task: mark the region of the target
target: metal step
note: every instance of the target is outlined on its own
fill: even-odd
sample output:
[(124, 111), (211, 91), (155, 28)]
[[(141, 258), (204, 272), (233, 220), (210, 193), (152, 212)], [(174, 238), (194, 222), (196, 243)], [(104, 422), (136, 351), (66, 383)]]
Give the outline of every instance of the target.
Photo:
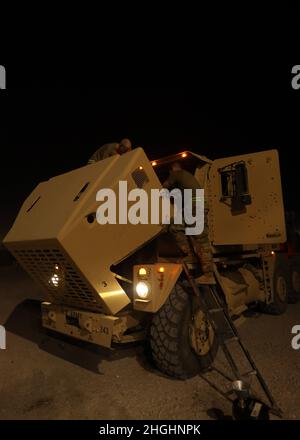
[[(218, 331), (217, 337), (218, 335), (219, 339), (219, 342), (221, 343), (225, 342), (224, 343), (229, 341), (229, 342), (234, 340), (238, 341), (240, 339), (237, 336), (232, 333), (230, 329), (228, 329), (228, 332), (222, 332), (222, 333)], [(234, 339), (237, 338), (239, 339)]]

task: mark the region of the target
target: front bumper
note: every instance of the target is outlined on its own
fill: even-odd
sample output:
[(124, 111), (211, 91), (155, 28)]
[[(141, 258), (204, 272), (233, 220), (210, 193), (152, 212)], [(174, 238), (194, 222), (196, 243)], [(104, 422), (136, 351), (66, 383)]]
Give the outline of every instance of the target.
[(110, 348), (114, 336), (119, 333), (120, 321), (118, 317), (74, 309), (72, 308), (47, 302), (43, 302), (41, 306), (42, 312), (42, 323), (43, 327), (59, 332), (72, 337), (102, 346)]

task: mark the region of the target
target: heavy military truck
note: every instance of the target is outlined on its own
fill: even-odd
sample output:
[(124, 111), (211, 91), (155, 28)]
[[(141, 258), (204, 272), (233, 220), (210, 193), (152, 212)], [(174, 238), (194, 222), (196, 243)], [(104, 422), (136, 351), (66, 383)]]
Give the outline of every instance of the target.
[(120, 156), (116, 155), (55, 177), (38, 185), (24, 203), (11, 229), (3, 242), (21, 265), (41, 287), (47, 296), (41, 305), (43, 326), (48, 329), (105, 347), (146, 339), (149, 343), (156, 366), (166, 374), (179, 378), (191, 377), (208, 368), (213, 361), (218, 349), (218, 341), (209, 320), (203, 310), (193, 307), (193, 294), (187, 282), (180, 252), (164, 224), (98, 224), (96, 214), (99, 203), (95, 197), (100, 188), (113, 189), (118, 196), (120, 180), (127, 182), (128, 190), (142, 188), (150, 195), (151, 188), (159, 188), (169, 172), (170, 163), (181, 160), (183, 167), (193, 173), (204, 190), (208, 207), (209, 237), (213, 251), (216, 278), (223, 291), (223, 299), (231, 316), (237, 316), (253, 304), (271, 313), (281, 314), (286, 310), (289, 281), (289, 269), (279, 246), (286, 241), (285, 221), (278, 153), (274, 150), (210, 160), (204, 156), (187, 151), (150, 162), (142, 147)]

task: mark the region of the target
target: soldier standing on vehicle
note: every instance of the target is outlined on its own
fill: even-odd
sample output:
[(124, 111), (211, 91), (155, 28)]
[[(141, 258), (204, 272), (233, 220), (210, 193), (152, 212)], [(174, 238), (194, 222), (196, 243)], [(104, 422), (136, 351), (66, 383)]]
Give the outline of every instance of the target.
[(132, 147), (131, 141), (129, 139), (125, 138), (119, 143), (109, 143), (105, 144), (98, 149), (90, 158), (88, 161), (88, 164), (91, 164), (107, 158), (117, 154), (121, 155), (126, 153), (127, 152), (131, 151)]
[[(184, 220), (182, 224), (178, 224), (170, 223), (169, 230), (174, 237), (178, 246), (185, 255), (184, 260), (187, 263), (195, 263), (195, 257), (194, 250), (199, 258), (202, 275), (196, 279), (196, 282), (200, 284), (215, 284), (215, 280), (213, 272), (213, 257), (208, 235), (208, 220), (207, 222), (208, 210), (205, 204), (204, 211), (204, 229), (202, 233), (189, 238), (185, 233), (185, 228), (186, 226)], [(196, 189), (200, 189), (200, 186), (193, 174), (183, 169), (180, 162), (176, 162), (171, 165), (171, 170), (168, 179), (163, 183), (163, 187), (169, 189), (177, 188), (182, 191), (185, 189), (190, 189), (194, 190), (193, 193), (196, 193)], [(195, 195), (193, 194), (192, 208), (194, 212), (195, 202)]]

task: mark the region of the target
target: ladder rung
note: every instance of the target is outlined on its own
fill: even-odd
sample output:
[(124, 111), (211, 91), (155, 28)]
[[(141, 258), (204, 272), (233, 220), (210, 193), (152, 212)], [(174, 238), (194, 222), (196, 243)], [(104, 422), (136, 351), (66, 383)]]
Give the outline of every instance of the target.
[(222, 308), (215, 308), (211, 309), (208, 309), (209, 314), (210, 313), (215, 313), (222, 312), (225, 310)]
[(224, 340), (224, 342), (229, 342), (238, 341), (241, 339), (237, 336), (233, 336), (228, 339)]
[(219, 332), (218, 335), (224, 342), (227, 341), (234, 340), (232, 339), (237, 337), (229, 330), (228, 332)]
[(257, 371), (255, 370), (250, 370), (250, 371), (242, 375), (244, 377), (255, 375), (257, 375)]

